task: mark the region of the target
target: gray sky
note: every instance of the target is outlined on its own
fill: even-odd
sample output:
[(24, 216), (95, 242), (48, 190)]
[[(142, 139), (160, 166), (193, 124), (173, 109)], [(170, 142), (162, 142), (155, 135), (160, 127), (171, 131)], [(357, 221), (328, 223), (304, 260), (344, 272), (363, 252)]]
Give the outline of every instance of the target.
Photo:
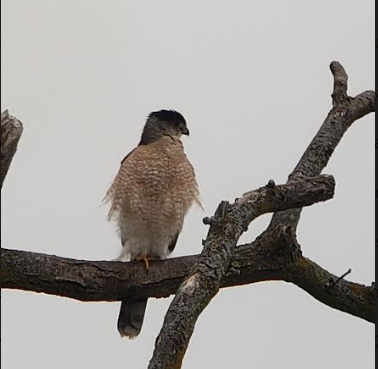
[[(195, 167), (201, 188), (205, 212), (195, 209), (191, 212), (176, 251), (175, 256), (199, 253), (207, 228), (201, 223), (202, 216), (211, 215), (221, 199), (232, 200), (243, 193), (266, 184), (270, 178), (281, 184), (297, 162), (331, 107), (332, 80), (328, 67), (331, 60), (341, 60), (350, 75), (350, 94), (374, 87), (374, 0), (265, 1), (190, 1), (2, 0), (2, 109), (7, 108), (25, 124), (25, 132), (2, 194), (2, 246), (83, 259), (112, 259), (120, 252), (120, 243), (112, 226), (105, 221), (107, 209), (99, 205), (124, 156), (137, 144), (146, 115), (157, 108), (173, 108), (183, 112), (192, 134), (184, 143), (189, 157)], [(199, 319), (184, 364), (184, 368), (341, 368), (372, 367), (374, 362), (374, 325), (323, 305), (295, 286), (275, 281), (221, 291)], [(141, 369), (146, 367), (170, 300), (150, 300), (142, 333), (135, 341), (121, 340), (116, 329), (119, 303), (86, 303), (50, 296), (2, 290), (2, 363), (6, 369), (33, 368), (124, 368)], [(306, 255), (335, 274), (341, 274), (352, 267), (351, 281), (370, 284), (374, 278), (374, 116), (369, 116), (355, 124), (345, 137), (325, 172), (336, 176), (337, 190), (335, 200), (311, 207), (304, 212), (299, 230), (299, 240)], [(250, 241), (267, 226), (270, 216), (265, 216), (254, 223), (241, 241)]]

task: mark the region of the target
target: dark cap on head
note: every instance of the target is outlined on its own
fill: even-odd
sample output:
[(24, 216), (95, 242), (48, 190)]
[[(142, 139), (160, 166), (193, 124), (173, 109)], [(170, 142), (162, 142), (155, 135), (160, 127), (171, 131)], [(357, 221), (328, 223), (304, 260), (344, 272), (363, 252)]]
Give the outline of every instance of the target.
[(189, 131), (187, 127), (186, 121), (182, 114), (174, 110), (161, 110), (150, 113), (147, 119), (141, 138), (140, 145), (146, 145), (154, 142), (158, 140), (164, 136), (171, 136), (180, 138), (182, 134), (183, 135), (189, 135)]
[(160, 121), (171, 122), (169, 123), (180, 122), (184, 122), (186, 125), (186, 121), (182, 114), (174, 110), (161, 110), (159, 111), (151, 112), (148, 118), (148, 119), (155, 118)]

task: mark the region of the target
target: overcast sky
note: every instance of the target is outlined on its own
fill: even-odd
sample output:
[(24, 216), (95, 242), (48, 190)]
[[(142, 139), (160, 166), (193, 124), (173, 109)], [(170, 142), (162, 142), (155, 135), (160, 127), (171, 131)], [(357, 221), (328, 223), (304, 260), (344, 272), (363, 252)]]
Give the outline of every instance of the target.
[[(332, 79), (328, 67), (332, 60), (341, 60), (349, 73), (351, 95), (374, 88), (374, 0), (369, 0), (203, 1), (2, 0), (2, 109), (7, 109), (24, 122), (25, 131), (2, 194), (2, 243), (5, 247), (91, 260), (115, 258), (120, 251), (120, 243), (111, 224), (106, 221), (107, 208), (99, 205), (123, 158), (137, 143), (147, 114), (155, 109), (174, 108), (186, 117), (192, 136), (183, 140), (187, 153), (196, 169), (205, 210), (194, 209), (189, 216), (174, 256), (199, 253), (207, 228), (200, 222), (204, 216), (212, 215), (221, 199), (231, 200), (274, 179), (278, 183), (283, 183), (325, 118), (331, 106)], [(295, 286), (281, 282), (268, 282), (221, 291), (199, 319), (184, 362), (184, 369), (220, 368), (336, 368), (349, 369), (374, 367), (374, 325), (325, 306)], [(2, 290), (2, 363), (6, 369), (35, 368), (146, 369), (170, 299), (150, 300), (142, 333), (135, 341), (120, 340), (116, 327), (120, 303), (82, 303), (67, 299), (39, 294)], [(370, 115), (354, 125), (346, 135), (325, 172), (336, 176), (337, 190), (334, 200), (305, 209), (299, 229), (299, 238), (304, 254), (338, 276), (352, 267), (353, 273), (346, 278), (367, 285), (374, 280), (374, 116)], [(270, 215), (253, 223), (241, 242), (252, 241), (268, 224)]]

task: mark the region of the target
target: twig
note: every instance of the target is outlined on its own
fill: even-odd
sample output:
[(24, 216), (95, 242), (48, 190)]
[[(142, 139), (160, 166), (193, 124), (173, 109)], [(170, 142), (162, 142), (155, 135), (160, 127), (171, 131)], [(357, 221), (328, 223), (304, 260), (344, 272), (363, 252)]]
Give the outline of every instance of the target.
[(348, 271), (343, 274), (343, 275), (336, 279), (337, 280), (331, 279), (331, 280), (328, 286), (330, 287), (336, 285), (348, 275), (352, 272), (352, 269), (348, 269)]
[(23, 131), (23, 127), (21, 122), (15, 118), (9, 115), (9, 113), (6, 109), (1, 115), (1, 190), (3, 187), (3, 185), (8, 172), (12, 161), (15, 154), (17, 150), (18, 143), (21, 137)]

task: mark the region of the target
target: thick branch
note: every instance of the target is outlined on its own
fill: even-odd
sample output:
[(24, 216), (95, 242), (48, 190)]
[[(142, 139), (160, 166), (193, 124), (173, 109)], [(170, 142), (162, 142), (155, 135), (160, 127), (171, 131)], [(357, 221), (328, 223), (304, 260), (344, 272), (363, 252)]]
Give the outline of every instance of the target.
[(332, 95), (334, 100), (334, 108), (331, 110), (322, 126), (300, 160), (298, 164), (289, 177), (290, 180), (295, 180), (300, 178), (318, 176), (326, 166), (339, 143), (350, 126), (357, 120), (370, 113), (375, 112), (375, 93), (372, 91), (368, 91), (361, 94), (354, 98), (347, 96), (347, 77), (344, 68), (337, 62), (331, 62), (331, 70), (334, 75), (334, 90)]
[[(82, 301), (120, 301), (124, 295), (132, 295), (137, 298), (149, 297), (164, 298), (176, 293), (185, 276), (199, 260), (199, 255), (174, 258), (168, 260), (151, 262), (150, 272), (146, 274), (145, 269), (141, 263), (127, 263), (107, 261), (87, 261), (70, 259), (30, 252), (1, 249), (1, 276), (2, 288), (39, 292), (66, 297)], [(231, 266), (220, 283), (221, 288), (237, 286), (272, 280), (279, 280), (294, 283), (325, 304), (371, 322), (375, 322), (375, 305), (373, 288), (345, 281), (340, 282), (335, 286), (329, 286), (331, 280), (335, 281), (338, 278), (307, 259), (301, 257), (297, 267), (293, 268), (289, 255), (282, 255), (280, 243), (285, 243), (288, 236), (281, 230), (281, 236), (272, 233), (267, 237), (260, 237), (251, 245), (238, 246), (231, 260)]]
[[(153, 284), (161, 280), (170, 280), (174, 290), (178, 288), (177, 281), (181, 281), (193, 261), (191, 258), (179, 258), (168, 268), (162, 268), (160, 261), (152, 262), (148, 277), (138, 263), (100, 262), (80, 261), (33, 253), (1, 249), (1, 274), (2, 288), (9, 288), (41, 292), (75, 298), (85, 301), (108, 300), (120, 300), (130, 292), (134, 297), (139, 293), (144, 293), (148, 296), (163, 297), (172, 294), (172, 289), (154, 290)], [(247, 209), (255, 204), (259, 209), (255, 216), (276, 209), (280, 209), (298, 206), (307, 206), (320, 201), (324, 201), (333, 197), (335, 184), (333, 177), (329, 176), (320, 176), (309, 181), (300, 181), (289, 185), (277, 186), (275, 188), (265, 187), (246, 194), (239, 200), (241, 209)], [(134, 284), (138, 280), (146, 284), (145, 291), (140, 291)], [(171, 286), (164, 284), (166, 288)], [(149, 280), (154, 282), (143, 282)]]
[[(163, 327), (157, 339), (154, 354), (148, 369), (167, 368), (165, 369), (181, 368), (182, 362), (184, 356), (197, 319), (201, 313), (218, 291), (220, 281), (227, 271), (237, 241), (243, 231), (243, 224), (246, 228), (253, 219), (243, 218), (252, 211), (246, 213), (234, 212), (236, 203), (234, 208), (211, 227), (206, 241), (204, 250), (198, 263), (180, 287), (166, 315)], [(347, 85), (348, 77), (343, 67), (337, 62), (333, 62), (330, 67), (334, 77), (333, 107), (326, 120), (293, 172), (289, 177), (289, 183), (300, 179), (312, 177), (319, 175), (328, 162), (335, 149), (346, 131), (355, 120), (374, 110), (374, 99), (369, 91), (355, 99), (347, 97)], [(262, 235), (268, 237), (279, 227), (289, 229), (294, 239), (301, 212), (301, 207), (295, 209), (276, 212), (267, 231)], [(300, 258), (300, 250), (299, 246), (292, 251), (295, 242), (287, 242), (282, 245), (284, 252), (292, 254), (297, 250), (297, 263)]]
[[(354, 122), (370, 113), (375, 112), (375, 91), (367, 91), (353, 98), (347, 95), (347, 84), (348, 78), (344, 68), (337, 62), (332, 62), (330, 67), (334, 77), (334, 90), (332, 94), (334, 106), (328, 115), (325, 121), (305, 152), (297, 165), (289, 177), (289, 182), (303, 178), (319, 176), (328, 163), (331, 157), (347, 130)], [(275, 214), (271, 221), (270, 228), (283, 223), (287, 225), (291, 224), (296, 227), (299, 221), (301, 213), (301, 209), (295, 209)]]
[[(304, 194), (310, 193), (314, 187), (311, 181), (293, 182), (294, 186), (277, 186), (271, 181), (267, 186), (256, 191), (249, 192), (239, 199), (232, 205), (222, 202), (211, 221), (211, 226), (207, 238), (204, 243), (204, 249), (198, 261), (193, 267), (189, 275), (182, 284), (176, 294), (165, 317), (163, 327), (157, 339), (154, 354), (149, 365), (149, 369), (167, 368), (166, 369), (180, 368), (197, 320), (199, 316), (219, 290), (221, 281), (225, 276), (230, 264), (236, 244), (243, 233), (247, 230), (250, 223), (260, 215), (284, 208), (293, 207), (300, 202), (302, 198), (310, 198)], [(317, 186), (324, 197), (332, 196), (333, 189), (326, 191), (327, 186), (325, 181), (322, 186)], [(325, 176), (322, 180), (329, 180)]]
[(2, 188), (13, 158), (16, 152), (19, 140), (20, 140), (23, 130), (22, 123), (14, 117), (10, 116), (8, 111), (4, 111), (1, 115), (1, 188)]
[(373, 323), (375, 322), (375, 291), (373, 286), (368, 287), (355, 283), (349, 282), (339, 278), (325, 270), (309, 259), (302, 257), (298, 264), (298, 268), (291, 279), (286, 280), (292, 282), (310, 294), (316, 299), (325, 304), (338, 310), (343, 311), (366, 320)]

